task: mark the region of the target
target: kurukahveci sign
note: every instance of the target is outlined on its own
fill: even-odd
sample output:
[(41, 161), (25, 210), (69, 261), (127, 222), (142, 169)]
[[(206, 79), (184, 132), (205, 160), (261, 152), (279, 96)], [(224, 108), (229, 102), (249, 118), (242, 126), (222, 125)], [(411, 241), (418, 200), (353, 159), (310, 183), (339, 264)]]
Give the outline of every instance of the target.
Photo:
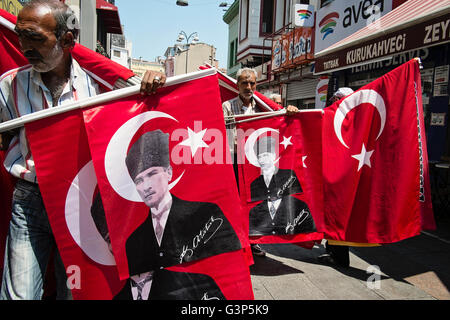
[(317, 74), (339, 70), (352, 66), (377, 60), (401, 53), (416, 49), (442, 44), (450, 41), (450, 13), (445, 15), (405, 28), (382, 35), (372, 39), (359, 41), (358, 44), (337, 50), (324, 56), (316, 57), (315, 73)]

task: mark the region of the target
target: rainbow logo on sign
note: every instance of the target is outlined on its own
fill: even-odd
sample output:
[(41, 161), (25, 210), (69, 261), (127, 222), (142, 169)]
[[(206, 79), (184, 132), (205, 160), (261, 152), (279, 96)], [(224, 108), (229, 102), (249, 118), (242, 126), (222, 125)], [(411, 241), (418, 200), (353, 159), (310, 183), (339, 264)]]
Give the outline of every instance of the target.
[(334, 32), (334, 28), (336, 27), (337, 23), (337, 19), (339, 19), (339, 14), (336, 12), (332, 12), (324, 17), (321, 21), (320, 20), (319, 27), (320, 31), (323, 35), (322, 41), (323, 40), (330, 34)]
[(327, 84), (325, 85), (324, 85), (319, 88), (318, 89), (318, 94), (320, 98), (319, 98), (321, 102), (326, 102), (328, 88), (328, 84)]
[(300, 9), (302, 10), (298, 10), (297, 12), (301, 20), (302, 19), (307, 19), (311, 17), (312, 13), (311, 11), (304, 9)]

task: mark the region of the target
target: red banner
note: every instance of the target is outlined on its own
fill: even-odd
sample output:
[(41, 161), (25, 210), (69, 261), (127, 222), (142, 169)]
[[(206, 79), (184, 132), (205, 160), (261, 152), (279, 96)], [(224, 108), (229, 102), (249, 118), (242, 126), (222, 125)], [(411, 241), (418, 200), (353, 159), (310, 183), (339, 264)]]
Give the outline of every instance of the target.
[(40, 189), (55, 239), (68, 275), (68, 282), (71, 286), (73, 299), (111, 299), (123, 286), (126, 282), (120, 280), (116, 269), (114, 257), (105, 240), (107, 232), (101, 228), (101, 223), (94, 220), (95, 212), (91, 212), (96, 192), (97, 182), (90, 154), (81, 111), (77, 111), (56, 116), (33, 122), (26, 125), (27, 135), (36, 165), (36, 171)]
[[(99, 83), (103, 88), (108, 90), (112, 88), (119, 77), (126, 80), (133, 75), (132, 71), (106, 58), (101, 55), (76, 43), (73, 53), (74, 58), (78, 61), (80, 65), (88, 71)], [(0, 76), (8, 71), (28, 64), (28, 62), (21, 52), (17, 34), (12, 30), (15, 26), (17, 17), (0, 8)], [(3, 165), (4, 157), (4, 152), (0, 151), (0, 191), (0, 201), (2, 205), (0, 209), (0, 269), (3, 268), (4, 251), (6, 239), (11, 213), (11, 205), (13, 188), (15, 180), (5, 169)]]
[[(198, 271), (214, 280), (226, 298), (241, 299), (252, 298), (248, 267), (241, 248), (248, 247), (248, 240), (244, 231), (238, 194), (231, 164), (226, 162), (228, 149), (224, 147), (225, 128), (217, 77), (213, 75), (181, 84), (162, 88), (156, 95), (145, 97), (138, 95), (84, 111), (84, 116), (91, 152), (106, 215), (111, 242), (120, 276), (124, 279), (162, 270), (172, 270), (171, 265), (190, 273)], [(233, 259), (224, 259), (224, 254)], [(220, 283), (221, 278), (224, 282), (224, 287)]]
[[(11, 216), (11, 208), (12, 194), (15, 181), (11, 175), (4, 168), (3, 163), (5, 155), (5, 151), (0, 151), (0, 203), (2, 204), (0, 208), (0, 273), (2, 273), (3, 266), (4, 252), (9, 223)], [(7, 71), (18, 67), (26, 63), (26, 60), (18, 49), (19, 48), (18, 39), (14, 32), (0, 23), (0, 75), (4, 74)], [(1, 9), (0, 10), (1, 18), (4, 18), (4, 24), (8, 23), (16, 17)]]
[(249, 217), (247, 228), (252, 243), (293, 243), (323, 239), (322, 233), (318, 232), (323, 224), (322, 156), (321, 137), (322, 111), (306, 111), (291, 117), (280, 116), (268, 119), (256, 120), (238, 124), (238, 158), (240, 170), (240, 185), (241, 201)]
[[(82, 113), (77, 111), (36, 121), (26, 126), (28, 138), (36, 164), (36, 170), (41, 191), (58, 247), (67, 270), (74, 299), (254, 299), (246, 257), (241, 249), (246, 243), (240, 213), (240, 206), (231, 166), (223, 161), (225, 157), (223, 143), (217, 144), (224, 132), (224, 125), (216, 77), (210, 77), (162, 89), (159, 94), (143, 99), (140, 95), (112, 102), (107, 105), (92, 108), (84, 112), (91, 140), (90, 144), (94, 156), (92, 161)], [(147, 236), (145, 215), (149, 215), (147, 201), (139, 203), (122, 199), (109, 183), (105, 168), (96, 171), (93, 167), (102, 167), (98, 159), (106, 160), (105, 150), (98, 152), (102, 142), (109, 143), (116, 132), (119, 136), (125, 131), (116, 130), (129, 120), (141, 120), (150, 113), (150, 118), (170, 111), (173, 116), (161, 117), (137, 129), (134, 141), (139, 141), (139, 134), (145, 136), (146, 129), (171, 130), (171, 158), (175, 183), (171, 185), (172, 209), (165, 225), (161, 248), (151, 259), (151, 263), (159, 260), (165, 242), (175, 246), (173, 253), (166, 251), (168, 257), (175, 256), (177, 261), (168, 260), (167, 266), (173, 267), (142, 270), (136, 276), (148, 274), (151, 289), (137, 293), (134, 286), (135, 276), (128, 279), (128, 269), (122, 270), (126, 276), (120, 281), (115, 261), (128, 256), (139, 259), (148, 257), (145, 249), (150, 248), (145, 244), (134, 244), (131, 251), (125, 251), (125, 242), (120, 244), (120, 239), (134, 233), (140, 242), (139, 229)], [(188, 118), (179, 105), (197, 105), (199, 110)], [(183, 232), (190, 242), (181, 241), (182, 251), (175, 251), (180, 247), (174, 240), (182, 237)], [(208, 100), (196, 100), (198, 88), (205, 92)], [(119, 163), (113, 162), (114, 172), (122, 175)], [(157, 110), (148, 111), (147, 104), (153, 106), (158, 105)], [(102, 135), (98, 135), (97, 124), (101, 124)], [(131, 141), (127, 140), (123, 152), (127, 151)], [(97, 192), (98, 176), (102, 200)], [(205, 165), (210, 159), (218, 163)], [(122, 261), (127, 269), (128, 261)], [(205, 109), (204, 101), (209, 101)]]
[(324, 172), (325, 218), (326, 237), (330, 239), (369, 243), (387, 243), (399, 241), (419, 234), (422, 229), (434, 227), (430, 193), (427, 154), (422, 109), (420, 75), (417, 62), (412, 60), (369, 84), (342, 100), (325, 109), (323, 136)]

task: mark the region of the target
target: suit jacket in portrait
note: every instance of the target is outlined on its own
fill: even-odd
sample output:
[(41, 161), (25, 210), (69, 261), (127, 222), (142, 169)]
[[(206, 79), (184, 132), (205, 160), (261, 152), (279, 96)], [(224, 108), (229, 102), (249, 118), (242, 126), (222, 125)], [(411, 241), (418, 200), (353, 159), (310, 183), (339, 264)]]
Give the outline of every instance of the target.
[(263, 175), (261, 175), (252, 182), (250, 186), (251, 197), (251, 201), (256, 201), (265, 200), (271, 198), (280, 198), (284, 196), (302, 192), (302, 189), (299, 181), (294, 171), (289, 169), (279, 169), (272, 177), (268, 188), (265, 183)]
[[(214, 299), (225, 300), (224, 296), (214, 279), (207, 275), (192, 273), (177, 272), (166, 270), (158, 270), (154, 272), (150, 292), (147, 300), (191, 300)], [(128, 279), (125, 285), (122, 289), (112, 300), (133, 300), (130, 280)]]
[(249, 215), (249, 235), (252, 236), (275, 235), (290, 235), (304, 233), (315, 232), (316, 230), (315, 224), (312, 216), (306, 203), (292, 196), (284, 196), (281, 200), (280, 204), (275, 213), (274, 219), (271, 218), (268, 206), (268, 202), (266, 199), (251, 209)]
[(153, 221), (150, 213), (146, 220), (130, 235), (126, 242), (126, 252), (130, 276), (200, 259), (223, 253), (241, 249), (240, 241), (229, 221), (219, 207), (215, 203), (184, 201), (172, 195), (172, 204), (161, 241), (161, 246), (159, 246), (154, 232)]

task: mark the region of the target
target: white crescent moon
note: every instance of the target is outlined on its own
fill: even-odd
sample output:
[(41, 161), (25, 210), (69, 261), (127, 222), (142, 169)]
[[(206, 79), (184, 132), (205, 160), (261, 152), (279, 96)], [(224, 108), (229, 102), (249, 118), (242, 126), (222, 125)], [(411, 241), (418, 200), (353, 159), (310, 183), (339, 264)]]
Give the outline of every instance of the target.
[(342, 124), (346, 116), (351, 110), (360, 105), (364, 103), (368, 103), (373, 105), (377, 110), (380, 115), (381, 123), (380, 130), (376, 139), (378, 139), (383, 131), (385, 126), (386, 118), (386, 109), (385, 105), (384, 100), (380, 94), (374, 90), (368, 89), (364, 89), (356, 92), (344, 99), (340, 104), (338, 109), (335, 114), (334, 121), (334, 129), (337, 137), (342, 144), (347, 148), (349, 148), (343, 139), (342, 134)]
[[(254, 151), (254, 145), (256, 142), (259, 136), (267, 132), (274, 132), (279, 133), (279, 131), (271, 128), (260, 128), (251, 134), (247, 140), (244, 147), (245, 154), (249, 162), (253, 165), (257, 167), (260, 167), (257, 157)], [(278, 157), (275, 162), (276, 164), (279, 160), (279, 159)]]
[[(178, 122), (175, 118), (165, 113), (157, 111), (149, 111), (138, 115), (130, 119), (126, 122), (115, 132), (108, 145), (105, 155), (105, 169), (107, 178), (113, 189), (122, 197), (130, 201), (139, 202), (143, 202), (143, 201), (137, 192), (135, 185), (129, 174), (125, 160), (127, 154), (128, 146), (132, 138), (142, 125), (151, 120), (158, 118), (167, 118)], [(170, 190), (176, 185), (184, 173), (184, 171), (180, 177), (169, 185)]]
[(65, 218), (68, 229), (74, 240), (87, 256), (99, 264), (110, 266), (116, 265), (114, 257), (110, 251), (106, 242), (102, 237), (97, 229), (91, 214), (92, 201), (97, 181), (92, 161), (89, 161), (78, 173), (72, 182), (67, 194), (65, 205)]

